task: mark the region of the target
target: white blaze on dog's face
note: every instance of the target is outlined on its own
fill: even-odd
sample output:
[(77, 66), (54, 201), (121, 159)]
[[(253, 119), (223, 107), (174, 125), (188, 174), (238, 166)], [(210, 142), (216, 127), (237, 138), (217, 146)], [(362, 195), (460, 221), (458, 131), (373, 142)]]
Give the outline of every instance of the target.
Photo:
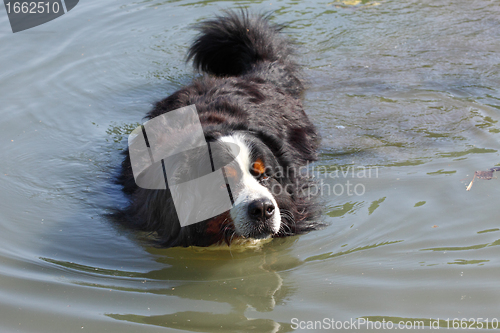
[(219, 141), (237, 144), (239, 148), (239, 152), (234, 162), (236, 167), (240, 170), (236, 192), (232, 187), (234, 204), (230, 212), (231, 219), (233, 220), (235, 230), (238, 235), (248, 238), (257, 238), (255, 239), (267, 238), (276, 233), (280, 230), (281, 218), (279, 208), (275, 199), (271, 192), (253, 175), (251, 171), (255, 166), (256, 162), (252, 160), (251, 148), (241, 135), (236, 134), (229, 136), (225, 136), (219, 139)]

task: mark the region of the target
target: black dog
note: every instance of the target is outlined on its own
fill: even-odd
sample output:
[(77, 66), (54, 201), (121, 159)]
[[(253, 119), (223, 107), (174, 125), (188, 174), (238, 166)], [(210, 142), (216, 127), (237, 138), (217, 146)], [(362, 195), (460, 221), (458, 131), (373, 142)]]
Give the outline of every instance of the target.
[(234, 205), (228, 212), (196, 224), (180, 227), (170, 190), (157, 190), (138, 188), (134, 180), (129, 153), (123, 162), (119, 182), (130, 197), (130, 205), (120, 214), (128, 225), (140, 230), (156, 232), (160, 246), (207, 246), (213, 244), (230, 243), (236, 240), (261, 239), (299, 234), (315, 229), (319, 224), (315, 220), (318, 210), (311, 200), (308, 190), (313, 184), (307, 175), (300, 171), (300, 167), (315, 159), (319, 138), (316, 130), (304, 112), (300, 98), (304, 89), (299, 66), (292, 60), (293, 48), (291, 42), (279, 32), (283, 27), (269, 23), (269, 17), (261, 15), (251, 15), (243, 10), (239, 12), (226, 11), (224, 15), (201, 23), (197, 28), (200, 34), (189, 49), (188, 60), (193, 60), (195, 67), (209, 74), (197, 80), (156, 104), (153, 110), (148, 113), (147, 118), (151, 119), (170, 111), (195, 104), (207, 142), (226, 142), (238, 145), (239, 151), (236, 161), (242, 173), (239, 179), (240, 189), (234, 199)]

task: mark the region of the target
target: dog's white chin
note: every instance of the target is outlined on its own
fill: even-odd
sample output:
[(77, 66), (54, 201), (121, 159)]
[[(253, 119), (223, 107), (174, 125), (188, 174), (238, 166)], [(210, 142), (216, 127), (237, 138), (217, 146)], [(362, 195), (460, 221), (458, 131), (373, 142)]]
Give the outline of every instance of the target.
[(272, 241), (272, 238), (270, 237), (263, 239), (255, 239), (249, 238), (235, 237), (229, 246), (225, 243), (215, 244), (208, 247), (193, 247), (197, 251), (220, 251), (243, 252), (249, 250), (254, 250), (258, 251), (263, 249), (264, 245)]

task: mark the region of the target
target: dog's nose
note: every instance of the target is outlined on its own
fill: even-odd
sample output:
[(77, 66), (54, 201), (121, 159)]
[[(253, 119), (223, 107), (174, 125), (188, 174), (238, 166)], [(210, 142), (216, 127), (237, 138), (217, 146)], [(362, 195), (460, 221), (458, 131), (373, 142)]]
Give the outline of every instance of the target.
[(275, 207), (271, 200), (267, 198), (263, 198), (252, 201), (248, 206), (248, 213), (251, 218), (265, 220), (270, 219), (274, 215)]

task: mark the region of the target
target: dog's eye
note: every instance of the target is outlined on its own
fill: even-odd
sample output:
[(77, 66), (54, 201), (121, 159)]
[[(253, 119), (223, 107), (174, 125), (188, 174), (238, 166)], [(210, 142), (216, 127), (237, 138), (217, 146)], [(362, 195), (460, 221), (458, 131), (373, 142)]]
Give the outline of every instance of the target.
[(259, 179), (265, 179), (269, 178), (265, 175), (265, 165), (262, 159), (258, 158), (252, 165), (250, 171), (251, 174), (255, 177)]

